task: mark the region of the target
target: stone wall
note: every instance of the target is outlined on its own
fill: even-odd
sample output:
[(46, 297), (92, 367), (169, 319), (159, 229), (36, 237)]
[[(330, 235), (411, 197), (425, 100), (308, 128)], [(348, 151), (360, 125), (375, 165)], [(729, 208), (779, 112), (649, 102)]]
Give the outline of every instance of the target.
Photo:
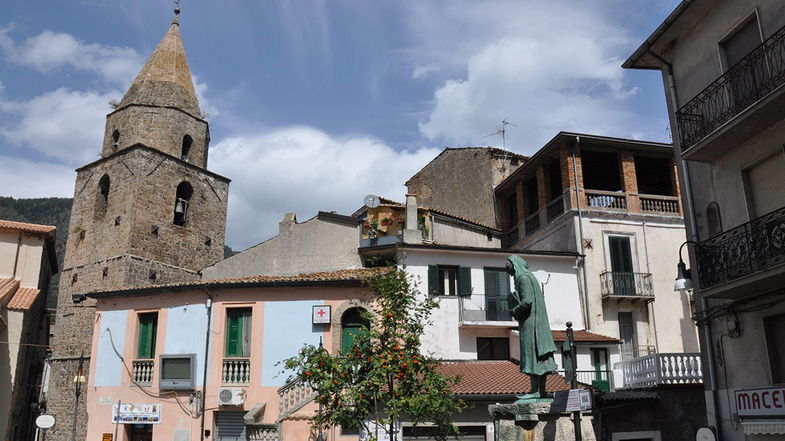
[(505, 153), (500, 149), (476, 147), (476, 148), (446, 149), (426, 166), (406, 182), (408, 192), (416, 195), (420, 206), (435, 208), (456, 215), (493, 227), (499, 227), (494, 211), (494, 187), (519, 167), (523, 162), (521, 156), (509, 152)]

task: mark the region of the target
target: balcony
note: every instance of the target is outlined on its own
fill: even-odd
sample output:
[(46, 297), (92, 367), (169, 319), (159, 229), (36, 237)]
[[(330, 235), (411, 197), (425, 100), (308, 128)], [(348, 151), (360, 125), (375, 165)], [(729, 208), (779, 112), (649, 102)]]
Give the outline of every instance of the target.
[(222, 364), (222, 374), (221, 385), (236, 385), (240, 386), (249, 384), (250, 380), (250, 358), (224, 358)]
[(554, 220), (558, 217), (565, 212), (565, 206), (564, 195), (562, 194), (547, 204), (546, 211), (547, 221), (550, 222)]
[(623, 374), (623, 388), (647, 388), (664, 385), (702, 384), (703, 377), (700, 353), (659, 353), (632, 359), (621, 363)]
[(785, 207), (699, 243), (696, 249), (698, 276), (703, 295), (725, 298), (741, 297), (750, 293), (763, 292), (781, 285), (781, 278), (777, 277), (773, 281), (771, 276), (777, 276), (784, 272), (785, 254)]
[(650, 301), (654, 300), (654, 296), (652, 288), (651, 273), (619, 272), (606, 271), (600, 274), (601, 290), (603, 299), (608, 298), (614, 298), (618, 300), (643, 300)]
[(462, 326), (496, 327), (498, 326), (503, 327), (516, 326), (517, 324), (511, 316), (509, 310), (508, 300), (507, 296), (488, 296), (484, 294), (473, 294), (472, 296), (459, 297), (459, 319)]
[[(779, 120), (785, 112), (785, 102), (781, 87), (785, 82), (785, 26), (775, 33), (722, 75), (676, 112), (676, 118), (679, 130), (681, 148), (685, 159), (709, 161), (737, 145), (753, 133), (759, 132), (773, 122)], [(733, 120), (746, 113), (743, 124), (728, 124)], [(754, 104), (757, 108), (754, 113), (750, 110)]]
[(680, 215), (680, 206), (678, 197), (672, 196), (648, 195), (640, 194), (638, 196), (640, 203), (641, 211), (645, 213), (653, 213), (663, 215)]
[(154, 365), (155, 363), (153, 359), (141, 359), (132, 361), (132, 381), (137, 384), (143, 386), (151, 386), (154, 374)]
[[(614, 389), (613, 382), (613, 372), (609, 370), (577, 370), (577, 379), (579, 383), (590, 385), (598, 390), (602, 392), (608, 392)], [(558, 373), (564, 377), (567, 373), (565, 370), (559, 370)]]
[(596, 190), (587, 190), (585, 192), (585, 202), (587, 209), (591, 210), (594, 209), (620, 211), (626, 211), (628, 207), (627, 200), (627, 194), (623, 192), (616, 192)]
[(300, 378), (296, 378), (290, 381), (285, 385), (278, 389), (279, 401), (279, 408), (278, 421), (283, 420), (312, 401), (316, 395), (316, 391)]

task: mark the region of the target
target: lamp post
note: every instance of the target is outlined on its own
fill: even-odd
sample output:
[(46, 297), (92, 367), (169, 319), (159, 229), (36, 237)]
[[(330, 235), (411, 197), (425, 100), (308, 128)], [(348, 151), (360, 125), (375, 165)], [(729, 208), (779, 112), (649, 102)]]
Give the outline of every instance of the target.
[(677, 276), (674, 285), (674, 291), (681, 292), (686, 292), (693, 289), (693, 283), (691, 277), (691, 270), (687, 268), (682, 256), (682, 250), (687, 244), (691, 244), (696, 247), (699, 243), (689, 240), (680, 245), (679, 252), (679, 262), (677, 265)]

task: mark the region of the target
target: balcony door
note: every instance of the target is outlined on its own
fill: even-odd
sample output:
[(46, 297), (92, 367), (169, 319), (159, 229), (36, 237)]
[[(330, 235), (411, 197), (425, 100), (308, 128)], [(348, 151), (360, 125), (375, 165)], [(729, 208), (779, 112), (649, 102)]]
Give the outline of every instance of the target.
[(612, 275), (613, 288), (612, 291), (613, 295), (635, 295), (635, 285), (633, 259), (631, 249), (631, 241), (629, 236), (608, 236), (609, 257)]
[(629, 360), (638, 356), (635, 344), (635, 329), (632, 312), (619, 312), (618, 314), (619, 336), (622, 343), (622, 355), (625, 360)]
[(734, 70), (728, 74), (729, 99), (731, 107), (736, 106), (744, 107), (756, 99), (759, 90), (764, 87), (764, 83), (769, 79), (768, 69), (765, 58), (761, 56), (744, 59), (763, 42), (756, 14), (752, 14), (747, 21), (730, 33), (732, 34), (719, 43), (724, 61), (724, 71)]
[(610, 392), (608, 357), (608, 350), (605, 348), (591, 348), (591, 356), (594, 369), (594, 374), (592, 380), (592, 386), (604, 392)]
[(510, 286), (510, 277), (504, 268), (484, 268), (485, 288), (485, 300), (486, 320), (491, 321), (508, 321), (512, 320), (509, 310), (508, 299), (511, 291)]

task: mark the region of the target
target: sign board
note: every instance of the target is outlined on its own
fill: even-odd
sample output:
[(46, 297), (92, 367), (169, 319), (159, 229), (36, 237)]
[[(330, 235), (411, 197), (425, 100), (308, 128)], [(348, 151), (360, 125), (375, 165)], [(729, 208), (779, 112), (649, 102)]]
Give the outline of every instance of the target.
[(56, 421), (54, 416), (49, 414), (42, 414), (37, 417), (35, 421), (36, 427), (42, 430), (46, 430), (50, 429), (54, 426)]
[(114, 403), (112, 414), (112, 423), (129, 424), (156, 424), (160, 423), (162, 406), (161, 404), (138, 404), (125, 403), (118, 405)]
[(554, 407), (556, 411), (563, 412), (572, 412), (592, 409), (591, 392), (589, 389), (571, 389), (564, 391), (556, 391), (554, 394)]
[(785, 386), (767, 388), (740, 390), (735, 391), (735, 397), (737, 413), (739, 417), (760, 416), (785, 416)]
[(312, 307), (312, 324), (330, 324), (331, 318), (331, 305), (316, 305)]
[(109, 405), (113, 404), (113, 400), (112, 397), (105, 396), (101, 396), (98, 401), (99, 403), (99, 405)]

